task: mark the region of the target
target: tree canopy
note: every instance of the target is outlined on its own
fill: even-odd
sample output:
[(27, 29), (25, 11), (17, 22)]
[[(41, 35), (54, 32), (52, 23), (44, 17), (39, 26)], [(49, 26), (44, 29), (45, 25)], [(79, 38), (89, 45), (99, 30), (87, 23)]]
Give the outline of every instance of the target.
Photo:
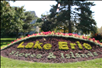
[(34, 15), (29, 12), (25, 12), (24, 6), (20, 7), (11, 7), (9, 3), (6, 1), (1, 1), (1, 7), (0, 5), (1, 12), (0, 10), (1, 16), (0, 15), (1, 21), (1, 28), (0, 26), (1, 30), (1, 33), (2, 35), (12, 33), (16, 33), (16, 37), (18, 37), (19, 32), (26, 32), (24, 31), (28, 32), (32, 30), (30, 29), (34, 26), (30, 24), (31, 21), (35, 19)]
[[(51, 21), (56, 23), (56, 26), (61, 26), (62, 23), (62, 26), (67, 27), (67, 29), (69, 33), (77, 31), (75, 32), (78, 32), (83, 31), (81, 32), (87, 34), (91, 32), (95, 33), (96, 31), (96, 23), (94, 19), (92, 17), (92, 13), (93, 13), (90, 8), (92, 8), (90, 7), (95, 5), (95, 4), (91, 2), (84, 0), (80, 1), (76, 0), (69, 1), (65, 0), (61, 1), (62, 0), (58, 1), (60, 0), (56, 0), (57, 2), (57, 4), (52, 6), (52, 7), (50, 10), (51, 15), (50, 13), (49, 18)], [(82, 25), (83, 27), (81, 30)], [(66, 30), (66, 28), (63, 29)], [(57, 11), (58, 10), (60, 11)]]

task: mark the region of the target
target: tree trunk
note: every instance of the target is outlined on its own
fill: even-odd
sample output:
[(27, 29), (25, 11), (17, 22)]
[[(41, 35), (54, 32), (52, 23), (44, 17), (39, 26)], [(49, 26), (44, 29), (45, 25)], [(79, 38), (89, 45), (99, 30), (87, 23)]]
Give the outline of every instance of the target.
[(16, 33), (16, 40), (18, 37), (18, 28), (16, 31), (17, 35)]
[(64, 25), (64, 32), (65, 34), (65, 30), (66, 30)]
[(69, 27), (69, 33), (72, 33), (71, 24), (70, 20), (71, 16), (71, 5), (69, 0), (68, 9), (69, 13), (68, 14), (69, 18), (68, 16), (69, 25), (68, 29)]

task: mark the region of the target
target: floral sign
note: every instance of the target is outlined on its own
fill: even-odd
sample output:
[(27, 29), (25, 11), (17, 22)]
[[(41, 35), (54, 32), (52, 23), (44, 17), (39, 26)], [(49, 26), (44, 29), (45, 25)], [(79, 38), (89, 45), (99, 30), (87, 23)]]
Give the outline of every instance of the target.
[(53, 32), (48, 31), (50, 32), (43, 32), (36, 34), (29, 35), (23, 38), (20, 38), (11, 42), (8, 46), (1, 49), (1, 54), (2, 56), (14, 59), (30, 61), (37, 62), (41, 62), (58, 63), (63, 63), (72, 62), (83, 61), (90, 60), (98, 58), (102, 58), (102, 43), (101, 43), (97, 40), (93, 39), (95, 38), (89, 38), (84, 36), (76, 35), (78, 34), (67, 33), (69, 34), (61, 33), (56, 33), (52, 31)]

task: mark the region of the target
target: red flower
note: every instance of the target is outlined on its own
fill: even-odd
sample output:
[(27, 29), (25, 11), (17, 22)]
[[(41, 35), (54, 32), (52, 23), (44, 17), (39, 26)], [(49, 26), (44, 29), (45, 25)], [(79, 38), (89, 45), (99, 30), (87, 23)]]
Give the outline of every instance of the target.
[(68, 33), (70, 37), (71, 36), (74, 35), (72, 33)]
[(28, 33), (28, 38), (30, 36)]
[(17, 40), (14, 40), (15, 43)]
[(88, 39), (91, 40), (91, 38)]
[(41, 33), (38, 34), (41, 35)]
[(77, 37), (77, 34), (73, 34), (74, 37)]
[(83, 39), (86, 39), (84, 38), (86, 37), (82, 36)]
[(99, 43), (100, 43), (98, 39), (97, 41)]
[(38, 34), (33, 34), (36, 36)]
[(10, 42), (13, 43), (13, 42), (14, 41)]
[(58, 35), (62, 34), (58, 32)]
[(92, 38), (93, 41), (95, 41), (95, 38)]
[(62, 34), (65, 35), (65, 33)]

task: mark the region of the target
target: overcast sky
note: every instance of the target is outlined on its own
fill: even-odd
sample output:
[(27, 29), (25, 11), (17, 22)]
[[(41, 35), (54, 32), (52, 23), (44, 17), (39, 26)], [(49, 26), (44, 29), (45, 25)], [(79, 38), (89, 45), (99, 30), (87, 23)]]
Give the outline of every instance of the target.
[[(41, 17), (41, 14), (46, 14), (48, 11), (49, 13), (49, 11), (51, 7), (50, 5), (54, 5), (57, 3), (54, 1), (14, 1), (16, 2), (9, 1), (10, 5), (13, 6), (20, 6), (18, 7), (24, 6), (24, 9), (27, 11), (35, 11), (36, 15), (39, 17)], [(94, 2), (96, 5), (92, 7), (91, 6), (91, 10), (95, 13), (93, 13), (94, 16), (93, 17), (97, 23), (97, 27), (98, 25), (99, 29), (102, 25), (102, 16), (101, 18), (102, 14), (102, 8), (101, 10), (102, 2), (102, 1), (91, 1)]]

